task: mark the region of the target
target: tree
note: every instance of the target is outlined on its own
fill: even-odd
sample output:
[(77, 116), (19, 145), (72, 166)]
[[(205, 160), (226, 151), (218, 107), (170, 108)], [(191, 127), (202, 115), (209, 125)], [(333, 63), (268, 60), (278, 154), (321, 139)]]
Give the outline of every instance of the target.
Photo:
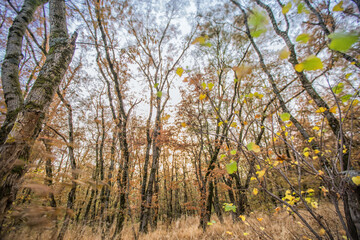
[[(2, 83), (7, 104), (8, 110), (3, 129), (3, 139), (6, 139), (1, 146), (0, 155), (0, 160), (1, 164), (0, 175), (2, 180), (1, 184), (0, 209), (2, 217), (11, 205), (13, 201), (20, 183), (22, 176), (26, 173), (30, 151), (38, 135), (41, 130), (45, 115), (57, 88), (61, 81), (71, 61), (75, 48), (76, 32), (70, 37), (68, 36), (66, 22), (65, 2), (60, 0), (52, 0), (49, 5), (50, 13), (50, 48), (43, 66), (32, 88), (24, 101), (22, 99), (22, 94), (18, 80), (18, 59), (21, 54), (21, 50), (23, 35), (25, 28), (32, 18), (33, 13), (37, 7), (45, 2), (28, 0), (24, 2), (22, 9), (14, 22), (9, 34), (6, 55), (2, 68)], [(29, 22), (21, 22), (25, 20)], [(16, 34), (18, 30), (20, 34)]]

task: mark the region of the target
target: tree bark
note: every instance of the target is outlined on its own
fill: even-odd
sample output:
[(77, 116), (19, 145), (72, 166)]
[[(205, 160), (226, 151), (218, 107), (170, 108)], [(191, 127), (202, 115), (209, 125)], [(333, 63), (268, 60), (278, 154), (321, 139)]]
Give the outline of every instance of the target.
[(1, 77), (3, 89), (7, 110), (6, 118), (0, 130), (0, 144), (4, 144), (8, 134), (12, 129), (17, 116), (23, 106), (23, 98), (22, 91), (20, 87), (19, 76), (19, 64), (23, 57), (22, 50), (23, 40), (27, 26), (31, 23), (34, 13), (38, 7), (49, 1), (47, 0), (25, 0), (20, 12), (14, 20), (9, 32), (6, 48), (6, 52), (1, 71)]
[(57, 238), (57, 240), (63, 240), (69, 224), (70, 222), (70, 215), (71, 217), (70, 211), (73, 212), (74, 204), (75, 204), (76, 192), (77, 185), (76, 181), (78, 177), (76, 161), (74, 154), (74, 139), (73, 122), (73, 118), (71, 105), (67, 102), (61, 94), (60, 91), (57, 91), (59, 97), (68, 110), (68, 115), (69, 135), (69, 139), (67, 143), (69, 158), (72, 174), (72, 186), (70, 191), (68, 195), (67, 205), (67, 209), (62, 227)]
[[(65, 3), (63, 0), (50, 0), (50, 23), (51, 27), (50, 36), (50, 49), (45, 62), (35, 82), (33, 87), (25, 100), (24, 105), (17, 117), (15, 123), (5, 141), (0, 147), (0, 177), (1, 181), (0, 190), (0, 214), (1, 218), (12, 203), (20, 186), (22, 177), (26, 172), (28, 167), (30, 151), (42, 127), (43, 121), (55, 92), (59, 85), (71, 61), (75, 48), (76, 33), (69, 39), (66, 28)], [(11, 83), (5, 82), (4, 88), (8, 88)]]

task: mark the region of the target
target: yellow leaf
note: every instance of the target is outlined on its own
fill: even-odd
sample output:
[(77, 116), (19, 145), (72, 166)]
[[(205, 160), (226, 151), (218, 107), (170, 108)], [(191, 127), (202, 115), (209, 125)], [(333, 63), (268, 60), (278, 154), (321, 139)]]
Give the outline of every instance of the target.
[(308, 140), (309, 143), (312, 142), (312, 141), (314, 138), (315, 137), (310, 137)]
[(292, 6), (292, 3), (290, 2), (288, 3), (284, 6), (282, 8), (282, 12), (284, 15), (288, 13)]
[(265, 228), (264, 227), (260, 227), (260, 230), (264, 231)]
[(181, 77), (184, 71), (182, 68), (177, 68), (176, 72), (177, 76), (178, 74), (180, 78)]
[(223, 124), (222, 120), (221, 122), (218, 123), (218, 126), (224, 125)]
[(357, 177), (352, 177), (352, 180), (357, 186), (360, 185), (360, 176), (355, 176)]
[(308, 157), (309, 156), (309, 152), (305, 152), (303, 153), (305, 157)]
[(243, 215), (240, 215), (239, 218), (241, 218), (242, 221), (245, 221), (246, 219), (247, 218)]
[(360, 100), (355, 99), (354, 101), (353, 99), (352, 105), (354, 106), (358, 105), (359, 101)]
[(209, 36), (202, 36), (195, 38), (193, 42), (190, 44), (197, 44), (195, 43), (205, 44), (205, 42), (208, 37)]
[(253, 189), (253, 194), (256, 195), (258, 194), (258, 189), (256, 188)]
[(258, 171), (256, 171), (256, 173), (258, 176), (258, 178), (262, 178), (263, 177), (265, 173), (265, 168), (264, 170)]
[(326, 111), (327, 109), (324, 107), (320, 107), (317, 111), (316, 109), (316, 113), (322, 113)]
[(236, 127), (237, 125), (237, 123), (236, 122), (232, 122), (231, 125), (231, 127)]
[(186, 127), (188, 125), (184, 122), (182, 122), (181, 125), (182, 127)]
[(251, 180), (256, 180), (256, 178), (255, 177), (251, 177), (252, 178), (249, 180), (253, 181)]
[(214, 85), (214, 84), (210, 82), (209, 84), (208, 82), (208, 87), (209, 91), (211, 91)]
[(295, 70), (298, 72), (302, 72), (304, 69), (304, 67), (302, 63), (295, 65)]
[(345, 78), (348, 79), (352, 74), (353, 73), (349, 73), (345, 75)]
[(200, 94), (199, 99), (202, 100), (206, 98), (206, 94)]
[(170, 116), (169, 114), (166, 115), (161, 118), (166, 121), (167, 120), (171, 117)]
[(264, 218), (257, 218), (257, 219), (260, 223), (263, 219)]
[(342, 11), (345, 9), (341, 6), (343, 5), (343, 1), (341, 1), (336, 5), (334, 6), (333, 11)]
[(316, 154), (318, 154), (320, 151), (316, 149), (314, 152)]
[(319, 234), (320, 236), (324, 236), (326, 232), (325, 229), (321, 228), (319, 232)]
[(248, 236), (250, 234), (246, 232), (243, 233), (244, 236)]
[(232, 235), (233, 233), (229, 231), (226, 231), (227, 234)]
[(334, 113), (338, 112), (337, 111), (337, 106), (335, 106), (331, 108), (330, 107), (329, 112)]
[(287, 47), (285, 47), (280, 51), (279, 55), (280, 59), (286, 59), (290, 56), (290, 52)]
[(318, 208), (318, 203), (316, 202), (311, 202), (311, 206), (316, 209)]
[(312, 188), (309, 189), (305, 192), (309, 193), (313, 193), (314, 191), (314, 189), (310, 189)]
[(321, 129), (317, 126), (314, 126), (316, 127), (313, 127), (313, 130), (319, 131), (317, 130)]

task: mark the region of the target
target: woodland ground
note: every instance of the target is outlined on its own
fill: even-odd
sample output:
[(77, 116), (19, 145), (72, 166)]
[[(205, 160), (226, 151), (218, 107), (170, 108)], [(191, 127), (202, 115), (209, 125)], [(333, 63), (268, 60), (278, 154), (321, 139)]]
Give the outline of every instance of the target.
[[(310, 231), (301, 223), (299, 218), (290, 214), (283, 209), (274, 213), (268, 213), (256, 211), (250, 213), (246, 218), (245, 222), (241, 220), (234, 224), (230, 215), (226, 215), (222, 225), (213, 214), (212, 220), (217, 222), (209, 226), (205, 234), (199, 226), (199, 217), (187, 216), (174, 221), (171, 225), (159, 222), (157, 229), (145, 235), (140, 235), (139, 239), (145, 240), (158, 240), (193, 239), (283, 239), (314, 239)], [(316, 211), (324, 217), (323, 221), (328, 225), (336, 239), (345, 239), (343, 230), (332, 205), (323, 202)], [(52, 239), (52, 232), (54, 232), (54, 228), (31, 228), (20, 228), (22, 231), (15, 231), (9, 235), (5, 240), (21, 239), (23, 240), (28, 239), (33, 240)], [(71, 240), (81, 240), (79, 239), (94, 240), (101, 239), (101, 233), (96, 233), (96, 229), (86, 226), (86, 227), (78, 225), (68, 230), (64, 239)], [(129, 223), (123, 230), (121, 235), (122, 239), (134, 239), (133, 228)], [(310, 217), (308, 212), (300, 210), (300, 212), (309, 222), (312, 227), (317, 226), (314, 220)], [(314, 229), (321, 235), (324, 235), (319, 227)], [(135, 231), (138, 227), (138, 224), (136, 224)]]

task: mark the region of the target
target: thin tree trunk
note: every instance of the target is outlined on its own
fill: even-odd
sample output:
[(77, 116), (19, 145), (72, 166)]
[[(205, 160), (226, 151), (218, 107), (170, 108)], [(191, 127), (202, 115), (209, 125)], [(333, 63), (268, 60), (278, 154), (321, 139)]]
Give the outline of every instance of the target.
[(77, 180), (78, 176), (75, 156), (74, 155), (74, 141), (73, 120), (72, 109), (70, 104), (64, 99), (59, 90), (57, 93), (61, 100), (68, 110), (68, 114), (69, 136), (69, 140), (67, 143), (69, 158), (70, 163), (72, 172), (72, 187), (68, 195), (67, 205), (67, 209), (62, 227), (57, 238), (57, 240), (63, 240), (69, 224), (70, 222), (70, 211), (73, 212), (76, 196), (76, 192), (77, 184), (75, 180)]
[(215, 181), (214, 192), (214, 200), (213, 202), (214, 210), (221, 224), (222, 223), (223, 225), (224, 221), (222, 213), (221, 206), (219, 201), (218, 190), (216, 182)]
[(158, 137), (160, 133), (160, 121), (161, 112), (160, 99), (159, 95), (156, 99), (157, 103), (156, 108), (156, 114), (154, 131), (153, 136), (153, 144), (152, 146), (153, 152), (152, 167), (151, 165), (149, 180), (147, 189), (146, 194), (146, 198), (145, 207), (142, 220), (140, 223), (140, 227), (139, 231), (143, 233), (147, 233), (148, 231), (148, 224), (150, 219), (150, 215), (151, 211), (150, 211), (152, 203), (153, 193), (156, 172), (158, 168), (159, 162), (160, 151), (160, 147), (158, 143)]
[[(45, 148), (48, 155), (46, 159), (45, 172), (46, 170), (46, 177), (45, 184), (50, 187), (52, 186), (53, 182), (52, 163), (52, 158), (51, 154), (52, 154), (50, 145), (44, 141)], [(55, 208), (57, 206), (53, 192), (50, 192), (49, 194), (50, 202), (50, 206)]]

